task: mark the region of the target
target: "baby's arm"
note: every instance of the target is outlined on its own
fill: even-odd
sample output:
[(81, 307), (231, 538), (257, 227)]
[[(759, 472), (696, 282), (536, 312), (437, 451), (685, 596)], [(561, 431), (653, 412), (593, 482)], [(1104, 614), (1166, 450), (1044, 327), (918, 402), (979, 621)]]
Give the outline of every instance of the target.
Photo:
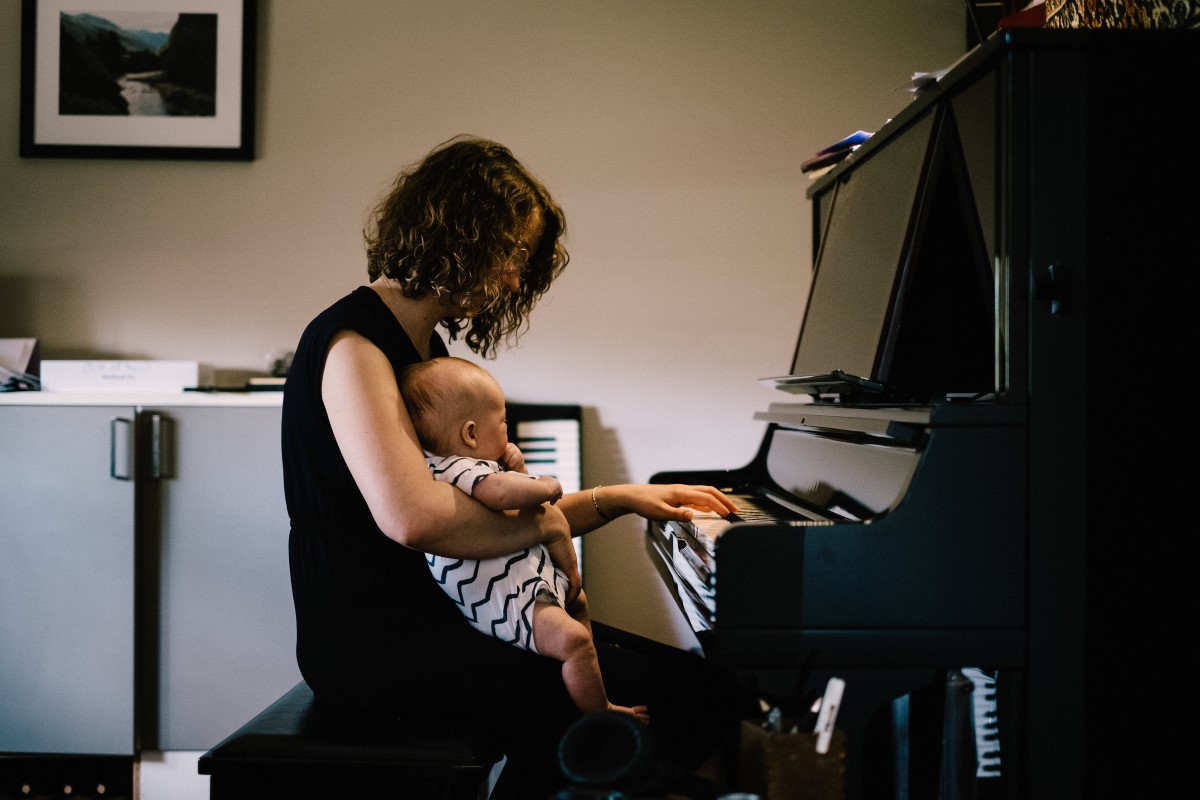
[(562, 496), (562, 488), (559, 480), (548, 476), (535, 478), (524, 473), (508, 471), (490, 474), (481, 478), (472, 489), (472, 496), (488, 507), (497, 510), (531, 508), (547, 502), (554, 503)]

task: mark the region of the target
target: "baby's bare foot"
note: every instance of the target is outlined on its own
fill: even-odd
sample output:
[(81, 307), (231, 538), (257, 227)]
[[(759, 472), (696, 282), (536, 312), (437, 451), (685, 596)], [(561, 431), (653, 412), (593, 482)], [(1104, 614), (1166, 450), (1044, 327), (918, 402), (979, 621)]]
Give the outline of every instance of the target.
[(627, 707), (609, 703), (609, 710), (629, 714), (633, 716), (641, 722), (645, 724), (649, 724), (648, 706), (642, 705)]

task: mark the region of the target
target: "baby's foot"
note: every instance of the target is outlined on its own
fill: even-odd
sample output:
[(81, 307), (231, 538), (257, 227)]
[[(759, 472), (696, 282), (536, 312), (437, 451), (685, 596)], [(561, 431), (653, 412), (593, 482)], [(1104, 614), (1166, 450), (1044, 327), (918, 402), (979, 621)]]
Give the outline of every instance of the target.
[(609, 703), (609, 710), (629, 714), (633, 716), (641, 722), (645, 724), (649, 723), (648, 705), (640, 705), (627, 707)]

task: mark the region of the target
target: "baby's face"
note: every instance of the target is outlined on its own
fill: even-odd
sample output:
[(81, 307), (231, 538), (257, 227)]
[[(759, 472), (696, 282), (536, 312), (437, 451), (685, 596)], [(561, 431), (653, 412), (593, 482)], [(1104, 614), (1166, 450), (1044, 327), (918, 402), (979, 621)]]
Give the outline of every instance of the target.
[(478, 412), (476, 417), (478, 445), (476, 456), (487, 460), (500, 461), (508, 444), (505, 399), (501, 388), (493, 380), (481, 395)]

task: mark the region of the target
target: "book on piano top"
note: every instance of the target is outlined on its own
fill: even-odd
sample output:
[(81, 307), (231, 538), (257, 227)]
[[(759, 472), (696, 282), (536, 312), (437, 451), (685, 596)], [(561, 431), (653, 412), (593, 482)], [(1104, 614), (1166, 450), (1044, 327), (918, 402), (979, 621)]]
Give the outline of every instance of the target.
[(1047, 13), (1045, 0), (1034, 0), (1019, 10), (1001, 17), (996, 24), (996, 30), (1002, 30), (1021, 27), (1043, 27), (1047, 21)]
[(844, 159), (853, 150), (849, 148), (848, 149), (814, 156), (806, 160), (801, 163), (801, 171), (805, 173), (809, 173), (826, 167), (830, 168)]
[(817, 156), (848, 150), (856, 147), (867, 141), (873, 134), (873, 132), (858, 130), (829, 146), (818, 151)]
[(801, 163), (801, 172), (809, 172), (832, 166), (838, 163), (872, 136), (872, 132), (859, 130), (820, 150), (815, 154)]

